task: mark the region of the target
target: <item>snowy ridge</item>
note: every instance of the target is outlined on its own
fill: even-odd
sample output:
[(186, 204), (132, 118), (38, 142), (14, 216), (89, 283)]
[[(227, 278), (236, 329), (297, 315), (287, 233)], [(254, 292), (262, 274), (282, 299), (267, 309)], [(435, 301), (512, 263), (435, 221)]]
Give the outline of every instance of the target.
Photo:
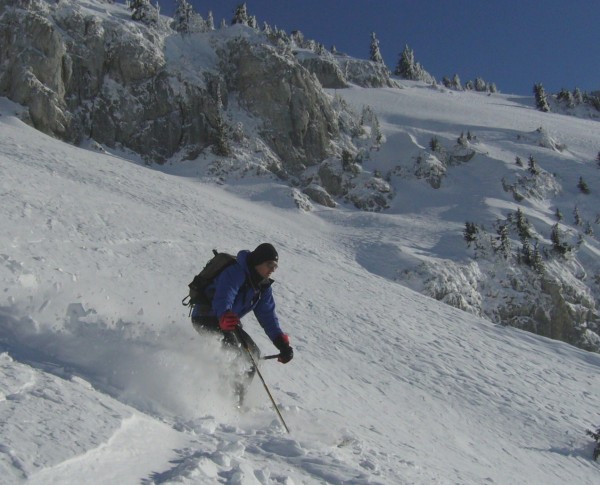
[[(303, 43), (301, 34), (265, 33), (241, 24), (183, 35), (172, 30), (170, 18), (156, 16), (136, 23), (125, 5), (89, 0), (83, 4), (66, 0), (56, 5), (41, 1), (28, 3), (28, 9), (7, 10), (2, 27), (9, 33), (20, 21), (40, 26), (15, 33), (4, 72), (26, 76), (11, 79), (9, 97), (29, 103), (30, 124), (71, 141), (93, 135), (81, 145), (112, 153), (99, 143), (136, 151), (144, 160), (165, 162), (165, 173), (215, 179), (251, 200), (269, 201), (288, 209), (292, 202), (303, 210), (320, 212), (320, 205), (344, 209), (336, 213), (325, 211), (322, 217), (352, 233), (355, 220), (363, 220), (378, 237), (363, 243), (348, 242), (367, 270), (494, 322), (530, 330), (589, 350), (600, 351), (600, 289), (598, 192), (594, 182), (600, 150), (597, 122), (537, 111), (529, 98), (501, 94), (458, 91), (374, 74), (380, 81), (363, 83), (374, 63), (341, 55), (317, 54), (310, 60), (305, 51), (321, 50), (312, 42)], [(23, 93), (18, 87), (33, 87), (25, 73), (40, 72), (39, 82), (56, 94), (50, 107), (35, 109), (49, 101), (47, 90), (33, 89)], [(18, 54), (24, 50), (43, 51), (48, 44), (55, 46), (36, 62)], [(386, 213), (380, 217), (357, 215), (350, 207)], [(339, 89), (355, 82), (363, 86), (388, 86), (380, 89)], [(80, 107), (63, 113), (68, 100), (81, 99)], [(352, 76), (342, 76), (345, 61), (356, 65)], [(21, 275), (24, 284), (36, 284), (31, 275)], [(284, 180), (274, 189), (268, 177)]]
[[(595, 483), (599, 470), (591, 458), (593, 443), (583, 432), (599, 421), (600, 356), (513, 329), (499, 327), (420, 295), (389, 280), (385, 248), (399, 248), (394, 234), (423, 244), (435, 243), (438, 237), (425, 214), (398, 222), (383, 214), (389, 225), (378, 233), (373, 215), (338, 209), (299, 213), (287, 189), (274, 182), (243, 180), (226, 191), (194, 179), (151, 170), (119, 158), (66, 145), (30, 129), (13, 115), (18, 107), (4, 100), (0, 109), (0, 178), (2, 242), (0, 256), (0, 366), (0, 483), (68, 483), (97, 483), (530, 483)], [(252, 386), (248, 413), (237, 413), (218, 376), (228, 362), (211, 341), (195, 334), (179, 301), (189, 279), (214, 248), (233, 251), (265, 240), (275, 243), (282, 256), (275, 289), (280, 316), (296, 350), (296, 358), (285, 367), (268, 360), (261, 366), (293, 434), (284, 435), (258, 381)], [(249, 318), (245, 325), (266, 354), (274, 350), (255, 322)], [(417, 246), (405, 244), (395, 254), (401, 259), (418, 253)]]

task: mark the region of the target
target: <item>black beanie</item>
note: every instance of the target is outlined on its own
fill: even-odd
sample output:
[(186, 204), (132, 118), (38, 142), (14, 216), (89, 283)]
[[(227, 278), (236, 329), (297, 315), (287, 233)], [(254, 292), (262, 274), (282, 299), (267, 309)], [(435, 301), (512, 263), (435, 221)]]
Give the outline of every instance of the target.
[(253, 266), (257, 266), (267, 261), (278, 261), (278, 254), (273, 245), (269, 243), (263, 243), (258, 246), (253, 252), (251, 252), (248, 258), (249, 265)]

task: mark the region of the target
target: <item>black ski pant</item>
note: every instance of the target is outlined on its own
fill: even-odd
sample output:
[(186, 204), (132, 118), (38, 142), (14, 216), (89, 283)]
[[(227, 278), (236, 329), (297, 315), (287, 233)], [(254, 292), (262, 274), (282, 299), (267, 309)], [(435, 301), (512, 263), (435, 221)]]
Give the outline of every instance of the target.
[(248, 363), (249, 371), (246, 373), (247, 385), (249, 385), (253, 378), (256, 371), (254, 364), (248, 353), (249, 349), (255, 362), (259, 362), (261, 353), (260, 350), (249, 334), (242, 329), (241, 324), (235, 332), (225, 332), (220, 329), (218, 318), (213, 316), (203, 316), (192, 318), (192, 323), (195, 330), (201, 334), (205, 332), (220, 334), (222, 337), (222, 343), (225, 348), (235, 350), (238, 354), (240, 359)]

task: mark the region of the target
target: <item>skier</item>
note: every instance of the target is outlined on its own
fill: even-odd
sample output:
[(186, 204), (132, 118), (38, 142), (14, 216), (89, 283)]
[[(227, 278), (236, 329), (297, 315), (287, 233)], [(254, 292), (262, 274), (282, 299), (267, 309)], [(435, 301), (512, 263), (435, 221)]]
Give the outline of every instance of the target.
[(273, 281), (270, 277), (278, 266), (278, 254), (273, 245), (263, 242), (254, 251), (244, 250), (239, 252), (235, 263), (225, 268), (204, 291), (207, 303), (201, 303), (194, 305), (191, 316), (194, 329), (200, 333), (207, 331), (222, 334), (222, 341), (225, 346), (236, 351), (239, 359), (246, 363), (248, 369), (243, 376), (236, 376), (234, 390), (241, 406), (245, 392), (256, 372), (247, 351), (251, 352), (256, 362), (260, 360), (260, 350), (250, 336), (242, 327), (241, 318), (252, 310), (265, 332), (280, 352), (278, 361), (285, 364), (293, 359), (293, 350), (289, 342), (289, 337), (281, 330), (275, 307), (271, 286)]

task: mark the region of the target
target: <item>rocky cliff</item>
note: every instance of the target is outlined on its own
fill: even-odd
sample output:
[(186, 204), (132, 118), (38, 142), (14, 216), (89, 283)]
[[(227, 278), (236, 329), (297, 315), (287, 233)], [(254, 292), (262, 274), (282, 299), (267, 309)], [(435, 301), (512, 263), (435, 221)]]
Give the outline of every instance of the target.
[[(97, 0), (93, 2), (25, 0), (0, 0), (0, 36), (3, 45), (0, 54), (0, 94), (28, 107), (30, 124), (42, 131), (75, 144), (89, 138), (108, 147), (121, 147), (138, 153), (149, 163), (161, 163), (177, 154), (183, 158), (193, 158), (207, 150), (235, 159), (229, 165), (235, 167), (236, 143), (249, 138), (265, 149), (265, 156), (257, 164), (283, 178), (293, 177), (305, 187), (319, 185), (326, 193), (331, 187), (314, 176), (304, 177), (305, 169), (333, 158), (341, 168), (340, 145), (355, 155), (361, 151), (352, 140), (360, 130), (358, 116), (323, 92), (324, 68), (332, 55), (313, 56), (314, 63), (307, 63), (285, 43), (270, 41), (268, 35), (245, 25), (236, 25), (220, 30), (181, 35), (170, 28), (170, 19), (157, 16), (154, 22), (134, 22), (125, 6)], [(360, 64), (370, 73), (366, 78), (369, 84), (390, 85), (389, 74), (381, 69), (377, 72), (368, 61), (355, 60), (352, 81), (359, 82)], [(250, 122), (242, 126), (231, 126), (231, 110), (242, 111)], [(337, 64), (331, 68), (344, 86), (348, 81)], [(364, 208), (382, 208), (381, 204), (368, 201)], [(380, 193), (374, 189), (373, 194), (380, 201)], [(345, 196), (349, 188), (335, 194)]]

